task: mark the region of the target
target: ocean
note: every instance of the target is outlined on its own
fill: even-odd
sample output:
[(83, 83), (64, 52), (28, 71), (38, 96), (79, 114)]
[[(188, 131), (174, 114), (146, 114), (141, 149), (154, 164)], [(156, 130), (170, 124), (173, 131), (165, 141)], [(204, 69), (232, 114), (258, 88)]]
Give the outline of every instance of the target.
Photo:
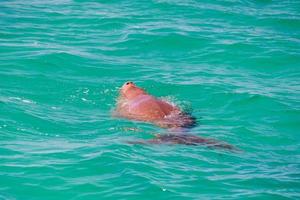
[[(39, 1), (3, 0), (0, 4), (0, 200), (42, 200), (145, 199), (199, 200), (208, 199), (300, 199), (300, 6), (299, 1), (259, 0), (218, 0), (214, 1), (178, 0), (103, 1), (91, 0), (51, 0)], [(171, 131), (147, 123), (111, 117), (120, 88), (127, 81), (132, 81), (156, 97), (168, 100), (189, 112), (197, 119), (197, 126), (188, 130), (188, 134), (225, 142), (241, 150), (237, 152), (207, 147), (203, 145), (192, 146), (163, 144), (153, 145), (132, 145), (126, 141), (154, 139), (155, 134), (167, 134)]]

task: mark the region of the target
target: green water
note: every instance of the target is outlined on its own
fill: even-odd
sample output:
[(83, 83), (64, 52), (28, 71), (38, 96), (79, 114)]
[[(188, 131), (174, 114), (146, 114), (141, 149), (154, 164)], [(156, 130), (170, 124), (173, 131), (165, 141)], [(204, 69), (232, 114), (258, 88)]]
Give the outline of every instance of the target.
[[(64, 0), (47, 1), (30, 1), (0, 1), (0, 200), (83, 199), (276, 199), (300, 199), (300, 193), (300, 5), (299, 1), (260, 0), (238, 1), (225, 0), (211, 1), (176, 0), (106, 1)], [(199, 146), (169, 145), (128, 145), (126, 141), (152, 138), (155, 133), (165, 134), (170, 131), (145, 123), (111, 118), (119, 87), (127, 80), (133, 81), (153, 95), (167, 99), (189, 111), (197, 118), (198, 124), (188, 134), (225, 141), (241, 149), (240, 153), (231, 152)]]

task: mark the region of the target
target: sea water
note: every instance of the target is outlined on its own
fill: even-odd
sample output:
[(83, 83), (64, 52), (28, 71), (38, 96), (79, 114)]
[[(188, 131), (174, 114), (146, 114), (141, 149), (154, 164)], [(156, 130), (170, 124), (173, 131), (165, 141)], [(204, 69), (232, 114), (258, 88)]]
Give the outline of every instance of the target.
[[(181, 0), (100, 1), (86, 0), (5, 0), (0, 2), (0, 200), (93, 199), (281, 199), (300, 199), (300, 15), (300, 3), (296, 0), (287, 1), (273, 0), (244, 0), (240, 1), (224, 0), (211, 1)], [(168, 100), (189, 111), (197, 118), (197, 126), (188, 130), (188, 134), (225, 142), (239, 148), (242, 152), (234, 152), (202, 146), (168, 145), (130, 145), (127, 141), (152, 139), (157, 134), (169, 134), (168, 130), (146, 123), (111, 117), (120, 86), (126, 81), (133, 81), (153, 95)]]

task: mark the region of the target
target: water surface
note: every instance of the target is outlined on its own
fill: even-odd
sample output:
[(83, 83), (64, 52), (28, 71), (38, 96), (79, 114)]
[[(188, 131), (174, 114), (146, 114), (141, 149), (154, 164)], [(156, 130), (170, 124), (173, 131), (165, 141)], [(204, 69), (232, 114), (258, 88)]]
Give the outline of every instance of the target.
[[(29, 1), (1, 1), (0, 10), (0, 193), (0, 199), (139, 199), (300, 199), (300, 152), (299, 148), (300, 134), (300, 67), (300, 18), (299, 1), (275, 1), (264, 0), (242, 1), (221, 0), (215, 1), (174, 0), (134, 1), (87, 1), (83, 0)], [(167, 99), (192, 112), (198, 121), (198, 126), (190, 130), (190, 134), (224, 141), (242, 149), (244, 153), (235, 153), (198, 146), (170, 145), (128, 145), (125, 140), (151, 139), (155, 133), (168, 133), (168, 131), (146, 123), (130, 121), (111, 117), (119, 87), (129, 79), (154, 95)]]

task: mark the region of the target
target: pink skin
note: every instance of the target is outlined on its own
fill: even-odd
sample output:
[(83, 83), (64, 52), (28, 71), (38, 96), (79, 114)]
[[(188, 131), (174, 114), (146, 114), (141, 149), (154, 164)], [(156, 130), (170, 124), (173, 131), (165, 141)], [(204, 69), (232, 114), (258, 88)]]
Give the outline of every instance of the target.
[(179, 116), (180, 110), (179, 108), (168, 103), (164, 101), (158, 99), (148, 94), (142, 89), (138, 87), (132, 82), (127, 82), (120, 88), (120, 95), (117, 103), (116, 114), (118, 116), (131, 119), (142, 121), (152, 122), (158, 125), (163, 126), (170, 126), (163, 123), (166, 121), (166, 117), (170, 115), (170, 114), (174, 114)]

